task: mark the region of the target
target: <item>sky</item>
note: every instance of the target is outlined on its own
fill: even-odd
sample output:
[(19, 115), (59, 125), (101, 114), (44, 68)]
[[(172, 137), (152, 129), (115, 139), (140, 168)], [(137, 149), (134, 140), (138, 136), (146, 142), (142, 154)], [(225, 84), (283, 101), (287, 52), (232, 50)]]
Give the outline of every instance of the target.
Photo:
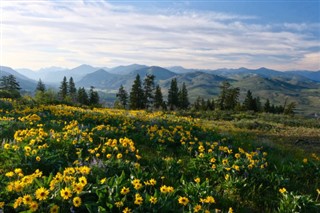
[(252, 0), (244, 1), (240, 0), (182, 1), (164, 1), (130, 0), (126, 1), (84, 0), (1, 0), (0, 5), (1, 12), (0, 19), (1, 28), (0, 37), (0, 64), (14, 68), (27, 68), (35, 70), (46, 67), (55, 66), (71, 68), (84, 64), (88, 64), (98, 67), (114, 67), (120, 65), (138, 64), (164, 66), (181, 66), (188, 68), (209, 69), (246, 67), (251, 69), (265, 67), (278, 70), (320, 70), (320, 0), (314, 0)]

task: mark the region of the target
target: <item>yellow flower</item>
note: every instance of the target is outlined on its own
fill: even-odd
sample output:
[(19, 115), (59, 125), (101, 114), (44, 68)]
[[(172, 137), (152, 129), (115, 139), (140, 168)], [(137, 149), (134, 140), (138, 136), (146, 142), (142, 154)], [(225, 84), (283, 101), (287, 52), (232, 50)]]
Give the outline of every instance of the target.
[(198, 206), (197, 204), (194, 208), (194, 211), (195, 213), (200, 211), (202, 208), (202, 206), (198, 204)]
[(79, 182), (84, 186), (87, 184), (87, 180), (86, 177), (83, 176), (79, 178)]
[(228, 213), (233, 213), (234, 212), (231, 206), (228, 211)]
[(193, 180), (197, 183), (200, 183), (200, 178), (198, 177)]
[(178, 202), (180, 202), (178, 203), (182, 205), (185, 206), (189, 203), (189, 199), (187, 197), (183, 197), (179, 196)]
[(122, 158), (122, 154), (120, 153), (117, 154), (117, 159), (121, 159)]
[(153, 196), (151, 196), (149, 200), (151, 202), (149, 203), (156, 204), (157, 202), (157, 198)]
[(316, 190), (319, 195), (320, 195), (320, 189), (318, 189)]
[(126, 187), (124, 187), (122, 188), (120, 193), (123, 195), (125, 195), (129, 193), (130, 191), (130, 189)]
[(107, 154), (106, 156), (109, 160), (112, 156), (111, 154)]
[(15, 209), (19, 207), (22, 203), (23, 202), (23, 198), (22, 197), (18, 197), (15, 201), (13, 206)]
[(304, 164), (308, 163), (308, 159), (306, 158), (304, 158), (303, 161), (303, 163), (306, 163)]
[(167, 187), (168, 186), (164, 185), (160, 187), (161, 194), (162, 193), (167, 193), (168, 192)]
[(235, 156), (235, 158), (239, 159), (240, 158), (240, 154), (238, 153), (236, 153)]
[(73, 204), (75, 207), (79, 207), (81, 204), (81, 198), (79, 197), (74, 197), (73, 200)]
[(31, 195), (24, 195), (23, 198), (23, 202), (25, 205), (29, 204), (32, 200), (32, 199)]
[(207, 196), (205, 200), (205, 203), (215, 203), (215, 199), (211, 196)]
[(170, 193), (174, 192), (174, 188), (172, 186), (168, 186), (167, 188), (167, 192)]
[(38, 207), (38, 203), (34, 201), (30, 203), (29, 206), (30, 210), (33, 212), (37, 211)]
[(136, 183), (135, 185), (134, 183), (134, 187), (136, 190), (140, 190), (138, 189), (142, 188), (143, 185), (140, 183)]
[(228, 180), (230, 176), (231, 175), (227, 174), (225, 176), (225, 180)]
[(122, 207), (124, 205), (122, 201), (117, 201), (119, 202), (115, 202), (115, 206), (118, 208)]
[(100, 180), (100, 183), (103, 184), (106, 182), (107, 178), (104, 178)]
[(130, 210), (127, 206), (123, 211), (123, 213), (131, 213), (131, 208)]
[(73, 186), (73, 191), (77, 193), (78, 194), (80, 194), (81, 193), (83, 189), (83, 185), (80, 183), (75, 183)]
[(0, 209), (2, 209), (4, 207), (5, 203), (6, 202), (0, 202)]
[(39, 162), (41, 159), (38, 155), (36, 158), (36, 162), (37, 160)]
[(149, 184), (153, 186), (156, 185), (157, 181), (156, 180), (152, 178), (152, 179), (149, 180)]
[(50, 209), (50, 213), (58, 213), (59, 211), (59, 206), (55, 205), (53, 205)]
[(15, 173), (11, 171), (9, 172), (8, 172), (4, 175), (7, 177), (12, 177), (16, 174)]
[(282, 189), (279, 189), (279, 192), (283, 194), (287, 192), (288, 191), (284, 188), (280, 188)]
[(143, 203), (143, 199), (140, 194), (135, 194), (135, 199), (134, 204), (139, 205), (141, 205)]
[(70, 198), (71, 196), (72, 198), (72, 193), (70, 189), (67, 187), (66, 187), (60, 191), (60, 194), (62, 198), (66, 200)]
[(5, 145), (4, 143), (4, 149), (10, 149), (10, 144), (6, 143)]

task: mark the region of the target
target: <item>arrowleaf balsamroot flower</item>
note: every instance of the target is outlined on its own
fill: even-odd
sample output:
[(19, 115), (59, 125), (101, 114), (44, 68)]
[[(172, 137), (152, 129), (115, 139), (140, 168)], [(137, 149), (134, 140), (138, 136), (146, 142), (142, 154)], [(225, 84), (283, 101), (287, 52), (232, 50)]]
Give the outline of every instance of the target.
[(62, 198), (66, 200), (72, 197), (72, 193), (71, 190), (67, 187), (66, 187), (60, 191), (60, 194)]
[(79, 197), (74, 197), (73, 200), (73, 204), (75, 207), (79, 207), (81, 204), (81, 198)]
[(186, 206), (189, 202), (189, 199), (186, 197), (182, 197), (180, 196), (178, 200), (179, 204), (184, 205), (182, 206)]
[(35, 193), (36, 197), (36, 199), (41, 200), (39, 201), (43, 200), (46, 200), (49, 194), (49, 191), (43, 187), (42, 187), (38, 189), (37, 189)]

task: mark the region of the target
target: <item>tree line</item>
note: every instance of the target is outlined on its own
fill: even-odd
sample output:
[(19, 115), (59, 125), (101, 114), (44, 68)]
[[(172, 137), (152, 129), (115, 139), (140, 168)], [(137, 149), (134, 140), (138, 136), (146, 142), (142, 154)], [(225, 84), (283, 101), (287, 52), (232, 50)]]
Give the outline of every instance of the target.
[(184, 82), (179, 89), (176, 77), (172, 79), (168, 93), (168, 97), (167, 101), (164, 100), (161, 88), (159, 85), (155, 85), (155, 75), (147, 75), (142, 82), (139, 74), (137, 74), (132, 86), (129, 94), (122, 85), (120, 87), (116, 95), (117, 99), (115, 103), (115, 108), (134, 109), (132, 110), (141, 109), (161, 109), (165, 110), (170, 109), (170, 110), (181, 109), (188, 109), (189, 105), (188, 91)]
[(83, 87), (76, 88), (74, 81), (72, 77), (69, 78), (69, 80), (64, 76), (57, 93), (55, 91), (51, 90), (47, 90), (45, 85), (40, 78), (37, 84), (35, 96), (35, 100), (40, 103), (54, 103), (59, 102), (69, 104), (77, 104), (91, 106), (99, 106), (100, 99), (97, 91), (95, 91), (93, 86), (91, 86), (89, 91), (87, 92), (85, 88)]
[(268, 98), (263, 105), (259, 96), (253, 97), (252, 91), (248, 90), (244, 101), (241, 103), (239, 99), (240, 95), (240, 89), (232, 87), (230, 83), (226, 81), (220, 85), (220, 93), (217, 99), (204, 99), (199, 96), (192, 105), (189, 103), (188, 92), (185, 84), (183, 81), (181, 88), (178, 87), (178, 83), (176, 78), (172, 79), (168, 92), (167, 101), (164, 100), (161, 89), (159, 85), (155, 86), (154, 79), (155, 81), (155, 75), (147, 75), (143, 81), (141, 79), (139, 74), (137, 74), (129, 94), (124, 88), (122, 84), (116, 94), (117, 100), (115, 103), (115, 108), (134, 109), (152, 109), (175, 110), (179, 109), (201, 111), (212, 111), (217, 109), (221, 110), (240, 111), (244, 111), (263, 112), (279, 114), (293, 114), (296, 106), (295, 102), (287, 103), (286, 99), (284, 105), (279, 105), (271, 104)]
[[(265, 112), (279, 114), (293, 114), (296, 107), (295, 101), (288, 103), (286, 99), (283, 105), (279, 105), (271, 104), (268, 98), (263, 105), (259, 96), (254, 97), (249, 89), (242, 104), (239, 100), (240, 89), (232, 87), (230, 83), (225, 81), (220, 86), (220, 93), (216, 99), (204, 99), (199, 96), (192, 105), (189, 101), (188, 91), (184, 82), (179, 88), (176, 77), (172, 79), (169, 87), (166, 102), (164, 99), (160, 85), (155, 85), (155, 75), (146, 75), (142, 82), (139, 74), (137, 74), (132, 86), (129, 94), (122, 85), (121, 85), (116, 95), (117, 99), (114, 105), (117, 108), (129, 109), (166, 110), (181, 110), (212, 111), (217, 109), (221, 110), (242, 111)], [(71, 76), (68, 81), (64, 76), (57, 93), (51, 89), (46, 89), (46, 85), (39, 79), (35, 92), (35, 98), (36, 102), (45, 104), (52, 103), (79, 104), (79, 105), (96, 106), (100, 106), (100, 98), (98, 92), (91, 86), (88, 92), (84, 87), (76, 88), (74, 81)], [(13, 75), (9, 75), (0, 77), (0, 98), (17, 98), (21, 97), (19, 83)]]

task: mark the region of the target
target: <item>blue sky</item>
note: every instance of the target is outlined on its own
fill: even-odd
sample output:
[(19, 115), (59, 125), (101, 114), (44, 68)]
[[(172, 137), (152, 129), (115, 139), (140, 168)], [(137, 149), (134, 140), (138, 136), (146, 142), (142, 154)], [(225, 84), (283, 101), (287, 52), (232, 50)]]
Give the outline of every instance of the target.
[(179, 65), (188, 68), (201, 68), (206, 69), (246, 67), (251, 68), (266, 67), (281, 70), (320, 70), (320, 1), (312, 1), (308, 0), (300, 1), (258, 1), (225, 0), (221, 1), (112, 1), (96, 0), (92, 1), (64, 0), (32, 0), (28, 1), (8, 0), (2, 0), (0, 4), (1, 10), (1, 51), (0, 64), (17, 68), (25, 68), (38, 69), (51, 66), (59, 66), (71, 68), (83, 64), (89, 64), (94, 66), (111, 67), (135, 63), (148, 65), (171, 66)]

